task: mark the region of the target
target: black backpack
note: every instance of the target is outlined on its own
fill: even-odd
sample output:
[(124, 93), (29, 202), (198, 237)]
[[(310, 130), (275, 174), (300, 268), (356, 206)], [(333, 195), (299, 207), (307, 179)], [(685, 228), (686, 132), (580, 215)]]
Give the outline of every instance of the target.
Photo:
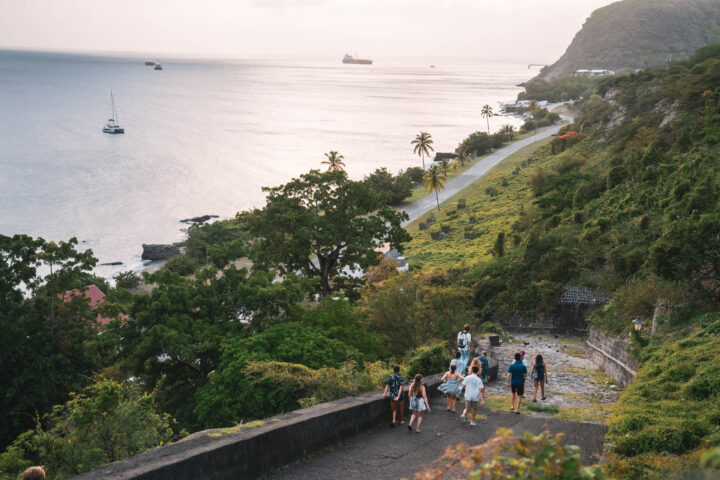
[(464, 349), (466, 345), (466, 332), (461, 332), (461, 336), (458, 340), (458, 345), (460, 349)]

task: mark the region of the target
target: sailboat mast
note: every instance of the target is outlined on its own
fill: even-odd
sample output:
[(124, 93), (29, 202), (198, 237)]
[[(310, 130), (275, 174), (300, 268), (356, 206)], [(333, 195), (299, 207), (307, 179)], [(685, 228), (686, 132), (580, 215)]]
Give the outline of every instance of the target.
[(112, 115), (113, 121), (117, 124), (118, 122), (117, 115), (114, 103), (114, 98), (112, 90), (111, 91), (111, 99), (112, 111)]

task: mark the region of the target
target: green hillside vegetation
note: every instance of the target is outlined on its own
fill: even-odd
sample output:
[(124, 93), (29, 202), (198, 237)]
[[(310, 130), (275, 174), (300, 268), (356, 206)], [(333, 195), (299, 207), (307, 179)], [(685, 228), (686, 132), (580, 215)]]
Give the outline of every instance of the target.
[[(460, 268), (459, 278), (473, 289), (478, 314), (534, 315), (552, 311), (567, 284), (597, 288), (612, 296), (611, 302), (590, 317), (591, 324), (604, 331), (628, 335), (630, 319), (639, 316), (649, 323), (659, 302), (669, 306), (669, 313), (659, 318), (654, 338), (633, 334), (633, 350), (641, 366), (636, 381), (622, 396), (609, 421), (610, 468), (613, 478), (633, 479), (670, 478), (671, 474), (700, 468), (702, 457), (715, 458), (709, 452), (720, 444), (717, 377), (720, 292), (720, 164), (717, 160), (720, 142), (720, 48), (708, 47), (691, 60), (675, 63), (668, 68), (600, 80), (596, 93), (575, 105), (580, 114), (574, 125), (566, 126), (555, 139), (532, 154), (533, 161), (503, 188), (502, 179), (520, 158), (499, 166), (470, 193), (465, 194), (468, 209), (460, 210), (448, 204), (435, 223), (449, 232), (445, 240), (430, 241), (428, 232), (410, 228), (414, 239), (408, 246), (407, 256), (432, 268), (454, 261), (476, 264)], [(456, 233), (465, 229), (473, 215), (482, 220), (473, 227), (483, 232), (482, 240), (475, 245)], [(517, 196), (516, 205), (501, 203), (503, 196)], [(500, 211), (509, 217), (506, 222), (498, 221)]]
[(547, 79), (572, 73), (579, 69), (642, 69), (664, 65), (669, 53), (674, 60), (690, 57), (698, 48), (720, 41), (720, 4), (714, 0), (623, 0), (594, 11), (577, 34), (563, 56), (554, 64), (541, 70), (539, 77)]

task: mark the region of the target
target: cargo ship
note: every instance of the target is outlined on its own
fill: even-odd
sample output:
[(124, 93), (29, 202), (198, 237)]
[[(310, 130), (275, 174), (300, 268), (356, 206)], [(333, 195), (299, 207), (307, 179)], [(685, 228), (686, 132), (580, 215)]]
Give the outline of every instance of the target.
[(357, 64), (370, 65), (374, 62), (370, 59), (362, 59), (351, 56), (353, 55), (346, 54), (345, 55), (342, 61), (345, 64)]

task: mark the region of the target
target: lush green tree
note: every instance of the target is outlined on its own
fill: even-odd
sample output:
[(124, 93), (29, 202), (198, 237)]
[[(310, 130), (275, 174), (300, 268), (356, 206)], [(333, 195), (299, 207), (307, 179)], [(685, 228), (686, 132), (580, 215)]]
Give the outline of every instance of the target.
[(325, 153), (327, 160), (320, 163), (328, 165), (328, 171), (344, 171), (345, 167), (344, 161), (344, 157), (336, 151), (330, 151), (329, 153)]
[(482, 107), (481, 114), (481, 116), (486, 119), (487, 123), (488, 135), (490, 135), (490, 131), (489, 120), (493, 115), (493, 110), (491, 106), (487, 104)]
[(421, 131), (411, 143), (414, 147), (413, 152), (414, 153), (422, 157), (423, 169), (425, 171), (425, 165), (424, 160), (425, 156), (430, 154), (431, 151), (434, 151), (433, 144), (432, 136), (427, 132), (423, 132)]
[(363, 294), (359, 303), (359, 310), (366, 324), (376, 333), (381, 344), (397, 358), (419, 347), (432, 340), (443, 341), (450, 341), (463, 325), (472, 319), (471, 291), (460, 284), (441, 279), (426, 277), (417, 277), (409, 273), (404, 273), (386, 280), (383, 284), (369, 287)]
[(493, 146), (493, 140), (486, 132), (474, 132), (461, 142), (456, 149), (456, 153), (459, 155), (476, 156), (482, 155), (490, 151)]
[(365, 182), (349, 181), (344, 171), (322, 173), (314, 170), (284, 185), (263, 189), (268, 193), (266, 207), (256, 210), (246, 217), (250, 230), (257, 239), (251, 251), (251, 257), (256, 266), (275, 267), (282, 275), (298, 271), (309, 277), (319, 277), (321, 295), (328, 295), (332, 290), (331, 279), (342, 272), (343, 268), (366, 268), (378, 261), (375, 248), (385, 242), (399, 249), (409, 236), (400, 225), (407, 215), (385, 206)]
[(172, 272), (160, 270), (150, 278), (157, 285), (149, 295), (137, 295), (130, 312), (130, 320), (113, 324), (104, 336), (116, 339), (116, 360), (121, 374), (140, 378), (149, 391), (155, 391), (157, 402), (163, 410), (173, 415), (185, 427), (192, 429), (198, 426), (193, 410), (194, 405), (188, 401), (199, 387), (205, 384), (209, 375), (218, 365), (221, 343), (231, 338), (241, 337), (276, 322), (280, 322), (297, 313), (297, 303), (307, 295), (309, 283), (291, 274), (281, 282), (274, 282), (274, 275), (260, 270), (248, 271), (229, 266), (220, 275), (217, 269), (210, 268), (197, 272), (194, 279), (180, 277)]
[(439, 199), (438, 190), (444, 189), (444, 184), (446, 177), (442, 173), (437, 165), (431, 165), (429, 169), (425, 172), (425, 181), (424, 188), (430, 191), (434, 191), (436, 195), (436, 199), (438, 211), (440, 211)]
[(177, 438), (172, 429), (172, 420), (166, 415), (157, 413), (151, 396), (141, 393), (139, 386), (126, 383), (120, 384), (110, 380), (101, 379), (77, 393), (71, 394), (71, 399), (64, 404), (56, 406), (46, 418), (47, 428), (43, 428), (39, 420), (34, 429), (28, 431), (17, 438), (0, 457), (0, 478), (14, 478), (27, 467), (33, 465), (44, 465), (50, 479), (59, 479), (87, 471), (104, 464), (132, 456)]
[(377, 169), (369, 175), (365, 176), (363, 181), (381, 198), (382, 202), (388, 205), (394, 205), (399, 203), (412, 194), (413, 184), (414, 183), (411, 177), (401, 172), (395, 177), (384, 167)]
[(82, 295), (76, 295), (66, 300), (64, 293), (72, 289), (82, 290), (95, 279), (88, 272), (96, 262), (91, 251), (79, 252), (75, 250), (77, 240), (55, 243), (20, 235), (9, 237), (0, 235), (0, 329), (4, 333), (0, 338), (0, 391), (4, 392), (0, 400), (0, 408), (4, 413), (0, 418), (0, 446), (5, 446), (19, 433), (33, 426), (36, 415), (46, 413), (52, 405), (66, 400), (70, 391), (88, 384), (91, 372), (102, 364), (104, 355), (89, 347), (97, 337), (96, 312), (92, 312), (88, 300)]
[(448, 158), (443, 158), (439, 164), (439, 167), (442, 172), (443, 176), (447, 176), (450, 170), (455, 170), (457, 167), (456, 162)]

